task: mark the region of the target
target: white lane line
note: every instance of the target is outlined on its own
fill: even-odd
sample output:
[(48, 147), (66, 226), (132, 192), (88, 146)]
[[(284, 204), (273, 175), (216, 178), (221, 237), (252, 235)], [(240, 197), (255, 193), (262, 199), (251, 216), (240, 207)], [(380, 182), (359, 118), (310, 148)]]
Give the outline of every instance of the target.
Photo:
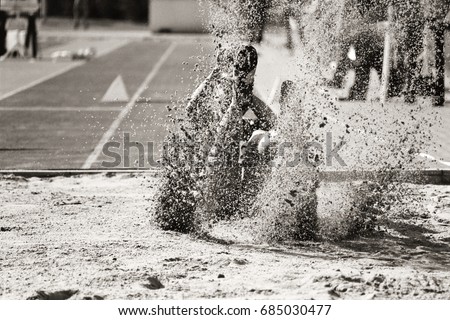
[(277, 76), (274, 81), (271, 91), (268, 96), (266, 102), (269, 106), (274, 102), (276, 95), (277, 92), (281, 82), (281, 78), (278, 76)]
[(103, 147), (113, 136), (123, 120), (133, 108), (136, 102), (140, 97), (143, 92), (148, 88), (148, 86), (158, 73), (160, 69), (172, 53), (177, 46), (177, 42), (172, 42), (168, 48), (160, 58), (146, 78), (140, 86), (124, 109), (120, 113), (103, 136), (93, 151), (89, 156), (82, 167), (82, 169), (90, 169), (100, 155), (102, 151)]
[(74, 62), (69, 65), (55, 72), (38, 79), (5, 94), (1, 96), (0, 95), (0, 100), (3, 100), (12, 96), (18, 93), (33, 87), (50, 79), (58, 76), (67, 72), (76, 67), (80, 66), (85, 63), (83, 62)]
[(448, 166), (450, 167), (450, 162), (444, 161), (439, 160), (432, 156), (428, 154), (424, 153), (419, 153), (419, 157), (420, 156), (429, 160), (434, 161), (443, 165)]
[(95, 112), (100, 111), (110, 112), (119, 111), (123, 109), (123, 107), (106, 106), (86, 107), (52, 107), (40, 106), (32, 107), (34, 106), (15, 107), (11, 107), (5, 106), (7, 107), (0, 107), (0, 112), (3, 111), (43, 111), (56, 112), (60, 111), (75, 112), (87, 112), (91, 111)]
[[(63, 74), (79, 66), (86, 64), (86, 61), (71, 61), (70, 64), (61, 69), (43, 77), (29, 83), (5, 94), (0, 97), (0, 101), (10, 97), (16, 94), (33, 87), (46, 81)], [(129, 44), (129, 41), (125, 41), (115, 46), (112, 46), (99, 53), (97, 53), (96, 58), (102, 57)], [(59, 62), (54, 62), (57, 63)]]

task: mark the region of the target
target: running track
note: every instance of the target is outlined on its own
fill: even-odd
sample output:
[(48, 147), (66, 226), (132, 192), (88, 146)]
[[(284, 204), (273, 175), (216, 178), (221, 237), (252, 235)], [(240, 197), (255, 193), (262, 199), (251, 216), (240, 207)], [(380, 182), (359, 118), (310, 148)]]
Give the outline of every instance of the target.
[[(0, 169), (76, 169), (105, 168), (105, 161), (111, 162), (113, 158), (103, 155), (103, 146), (109, 142), (119, 142), (121, 147), (110, 149), (124, 156), (124, 135), (129, 134), (131, 142), (140, 142), (144, 147), (144, 166), (149, 168), (148, 159), (159, 159), (159, 149), (167, 132), (167, 113), (166, 106), (177, 100), (182, 101), (193, 89), (209, 68), (209, 57), (202, 61), (200, 57), (207, 57), (214, 51), (212, 42), (205, 38), (195, 41), (191, 39), (182, 40), (158, 39), (132, 42), (92, 61), (77, 67), (0, 101)], [(268, 84), (266, 101), (276, 101), (276, 93), (281, 81), (280, 77), (273, 77), (281, 70), (272, 70), (266, 66), (279, 66), (279, 53), (266, 51), (262, 58), (261, 65), (265, 65), (268, 71), (259, 75), (260, 83)], [(434, 139), (440, 144), (438, 152), (422, 151), (446, 162), (450, 161), (450, 151), (447, 135), (447, 122), (450, 118), (449, 106), (437, 110), (444, 124), (435, 128)], [(118, 75), (122, 76), (131, 100), (127, 103), (101, 103), (101, 98)], [(129, 164), (122, 162), (114, 168), (137, 167), (139, 163), (138, 150), (136, 144), (131, 144)], [(354, 112), (358, 104), (345, 104), (340, 107), (343, 118), (336, 121), (344, 123), (346, 112)], [(431, 162), (430, 168), (448, 169), (450, 165)], [(349, 149), (348, 159), (355, 159), (355, 149)], [(149, 142), (155, 145), (154, 151), (147, 147)], [(200, 65), (200, 72), (194, 70), (196, 64)]]
[[(194, 72), (196, 62), (205, 73), (210, 60), (199, 61), (197, 56), (206, 56), (213, 51), (213, 44), (207, 40), (190, 41), (153, 39), (133, 42), (106, 55), (93, 60), (19, 93), (0, 101), (0, 169), (78, 169), (101, 168), (104, 160), (110, 161), (113, 159), (102, 154), (102, 148), (105, 143), (112, 141), (121, 142), (121, 147), (113, 150), (123, 154), (123, 138), (125, 133), (130, 135), (132, 142), (138, 141), (146, 146), (149, 141), (160, 147), (167, 132), (167, 113), (166, 106), (175, 101), (185, 98), (197, 82), (197, 77), (202, 76), (202, 72)], [(118, 75), (122, 76), (130, 98), (129, 103), (101, 103), (101, 99), (112, 82)], [(137, 148), (132, 147), (130, 161), (132, 168), (138, 158)], [(145, 148), (145, 159), (152, 156), (150, 149)], [(158, 158), (159, 154), (156, 150), (153, 158)], [(124, 168), (123, 162), (117, 168)]]

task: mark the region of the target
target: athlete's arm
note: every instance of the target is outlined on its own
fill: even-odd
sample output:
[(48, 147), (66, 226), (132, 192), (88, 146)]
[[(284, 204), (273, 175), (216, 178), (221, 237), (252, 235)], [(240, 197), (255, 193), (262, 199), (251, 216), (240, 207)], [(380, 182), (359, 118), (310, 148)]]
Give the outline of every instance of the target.
[(253, 96), (253, 102), (251, 106), (250, 107), (260, 122), (260, 127), (259, 129), (268, 131), (274, 127), (276, 119), (276, 116), (272, 110), (260, 99), (254, 95)]
[(208, 76), (197, 88), (193, 93), (189, 99), (186, 109), (188, 113), (189, 114), (190, 114), (196, 110), (197, 108), (198, 103), (206, 96), (208, 92), (212, 87), (212, 80), (216, 77), (218, 76), (219, 72), (220, 72), (218, 68), (214, 68), (210, 74)]

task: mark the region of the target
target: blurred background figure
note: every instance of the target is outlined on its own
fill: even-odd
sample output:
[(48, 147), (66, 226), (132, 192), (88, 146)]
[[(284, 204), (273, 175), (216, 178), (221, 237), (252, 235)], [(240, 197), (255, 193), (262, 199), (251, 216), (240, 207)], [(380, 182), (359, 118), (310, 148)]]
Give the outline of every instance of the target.
[(422, 94), (420, 88), (421, 71), (422, 67), (419, 63), (419, 57), (423, 51), (424, 47), (423, 43), (425, 23), (424, 11), (420, 0), (393, 0), (395, 28), (395, 34), (396, 42), (398, 46), (398, 50), (396, 59), (398, 64), (396, 72), (404, 79), (403, 91), (405, 102), (409, 103), (413, 103), (417, 100), (417, 95)]
[[(444, 20), (450, 8), (450, 0), (385, 0), (381, 1), (371, 0), (346, 0), (343, 11), (339, 37), (340, 49), (337, 59), (338, 63), (334, 78), (329, 85), (341, 88), (343, 84), (343, 80), (349, 69), (355, 69), (355, 83), (351, 89), (348, 99), (353, 100), (365, 100), (367, 95), (371, 68), (381, 75), (383, 63), (384, 39), (386, 28), (388, 6), (392, 6), (393, 10), (392, 40), (393, 46), (391, 56), (391, 68), (388, 92), (389, 97), (403, 95), (405, 102), (414, 103), (418, 96), (435, 96), (436, 104), (440, 105), (444, 104), (444, 41), (445, 25)], [(431, 35), (433, 46), (425, 45), (424, 39)], [(430, 55), (434, 64), (431, 72), (426, 68), (430, 63)]]
[(264, 30), (266, 26), (269, 14), (269, 10), (271, 6), (271, 0), (260, 0), (256, 1), (252, 0), (240, 0), (241, 2), (240, 9), (241, 7), (241, 16), (245, 21), (247, 34), (249, 42), (258, 44), (262, 42)]
[[(295, 13), (296, 9), (299, 9), (302, 1), (294, 0), (286, 0), (283, 4), (283, 25), (286, 31), (286, 42), (285, 47), (290, 50), (294, 49), (293, 48), (293, 32), (291, 24), (291, 18), (296, 18)], [(300, 39), (302, 39), (304, 35), (300, 34), (299, 35)], [(299, 23), (298, 24), (299, 29), (301, 25), (300, 23)]]
[(7, 52), (6, 43), (7, 29), (6, 31), (7, 12), (0, 10), (0, 56), (2, 56)]
[(74, 0), (73, 10), (74, 20), (74, 29), (78, 29), (81, 23), (86, 30), (88, 28), (89, 6), (89, 0)]
[(286, 7), (284, 8), (283, 15), (283, 24), (286, 31), (286, 48), (290, 50), (293, 49), (292, 29), (291, 27), (290, 20), (292, 13), (291, 3), (287, 3)]
[(434, 96), (434, 105), (443, 105), (445, 100), (445, 86), (444, 82), (445, 64), (444, 42), (445, 32), (445, 18), (450, 8), (450, 0), (390, 0), (394, 10), (394, 35), (396, 46), (394, 53), (394, 65), (391, 74), (391, 82), (395, 82), (394, 91), (404, 94), (405, 103), (414, 103), (418, 96)]
[[(432, 86), (431, 90), (434, 97), (434, 105), (439, 106), (443, 106), (445, 101), (445, 37), (445, 31), (449, 28), (448, 17), (450, 9), (450, 0), (422, 0), (427, 30), (430, 36), (429, 36), (427, 49), (424, 53), (424, 63), (430, 63), (434, 70), (431, 76), (432, 80)], [(430, 57), (426, 56), (427, 52)]]
[[(293, 37), (298, 37), (301, 42), (304, 38), (304, 26), (302, 22), (301, 12), (303, 6), (310, 0), (285, 0), (282, 2), (283, 10), (283, 27), (285, 28), (287, 41), (285, 47), (290, 50), (293, 49)], [(295, 21), (296, 26), (298, 30), (296, 30), (298, 34), (293, 34), (294, 30), (292, 29), (291, 20)]]
[(340, 49), (338, 55), (338, 59), (337, 68), (333, 79), (329, 85), (339, 88), (343, 87), (343, 81), (349, 69), (355, 69), (355, 84), (351, 87), (348, 100), (365, 100), (367, 95), (370, 77), (370, 73), (372, 68), (381, 76), (383, 61), (383, 31), (378, 28), (378, 22), (385, 19), (382, 8), (378, 8), (372, 5), (371, 0), (367, 1), (357, 0), (346, 0), (344, 6), (339, 34)]
[(36, 13), (31, 13), (27, 16), (28, 22), (26, 34), (25, 39), (25, 56), (28, 56), (30, 45), (31, 45), (32, 50), (31, 55), (32, 53), (32, 61), (37, 58), (38, 50), (38, 35), (36, 21), (38, 13), (38, 11), (34, 12)]
[(9, 57), (29, 57), (29, 50), (31, 46), (31, 59), (32, 63), (37, 57), (38, 53), (38, 36), (37, 19), (40, 13), (39, 11), (41, 0), (36, 0), (23, 3), (16, 2), (15, 6), (4, 6), (0, 12), (0, 55), (3, 60)]

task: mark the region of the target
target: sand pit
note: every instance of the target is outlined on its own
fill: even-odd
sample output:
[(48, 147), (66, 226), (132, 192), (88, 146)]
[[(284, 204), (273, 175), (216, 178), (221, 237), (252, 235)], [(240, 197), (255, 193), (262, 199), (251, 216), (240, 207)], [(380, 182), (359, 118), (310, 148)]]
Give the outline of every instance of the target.
[[(162, 231), (152, 222), (152, 200), (159, 178), (140, 175), (98, 175), (67, 178), (38, 179), (3, 176), (0, 181), (0, 239), (1, 299), (25, 299), (36, 295), (36, 291), (79, 290), (71, 299), (99, 298), (110, 299), (200, 299), (204, 298), (295, 299), (450, 299), (450, 274), (447, 269), (450, 262), (450, 186), (417, 186), (418, 191), (426, 195), (429, 212), (405, 217), (391, 217), (374, 235), (350, 241), (289, 243), (274, 245), (254, 242), (236, 229), (232, 222), (218, 224), (211, 230), (212, 240), (200, 239), (192, 236)], [(165, 288), (153, 290), (148, 277), (157, 277)]]

